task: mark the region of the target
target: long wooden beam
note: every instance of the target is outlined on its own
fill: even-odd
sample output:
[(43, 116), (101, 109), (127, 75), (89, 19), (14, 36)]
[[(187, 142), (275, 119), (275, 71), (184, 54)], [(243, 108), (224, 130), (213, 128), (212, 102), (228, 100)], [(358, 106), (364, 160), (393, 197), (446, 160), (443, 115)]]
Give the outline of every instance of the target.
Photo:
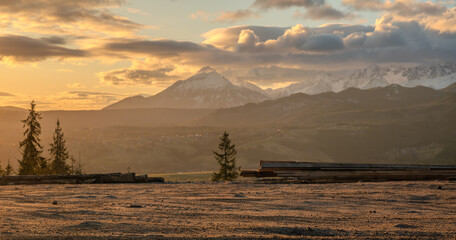
[(440, 169), (445, 170), (456, 170), (456, 165), (429, 165), (407, 164), (370, 164), (348, 163), (325, 163), (303, 162), (293, 162), (289, 161), (285, 162), (275, 161), (268, 161), (260, 160), (260, 169), (277, 168), (294, 168), (313, 169), (317, 170), (322, 169), (328, 170), (333, 169), (348, 169), (346, 170), (355, 169), (359, 170), (364, 169), (395, 169), (399, 170), (408, 169), (427, 169), (436, 170)]
[(149, 177), (146, 175), (136, 176), (136, 173), (112, 173), (110, 174), (91, 174), (69, 175), (28, 175), (6, 176), (0, 177), (0, 185), (32, 184), (62, 184), (69, 183), (67, 184), (90, 183), (134, 183), (157, 182), (164, 182), (164, 178), (159, 178)]
[(292, 178), (303, 180), (310, 182), (333, 182), (356, 181), (385, 181), (408, 180), (429, 180), (456, 179), (456, 165), (428, 165), (406, 164), (370, 164), (348, 163), (325, 163), (303, 162), (285, 161), (287, 162), (275, 161), (260, 161), (260, 169), (256, 170), (241, 170), (241, 176), (246, 177), (250, 177), (265, 178), (269, 177)]

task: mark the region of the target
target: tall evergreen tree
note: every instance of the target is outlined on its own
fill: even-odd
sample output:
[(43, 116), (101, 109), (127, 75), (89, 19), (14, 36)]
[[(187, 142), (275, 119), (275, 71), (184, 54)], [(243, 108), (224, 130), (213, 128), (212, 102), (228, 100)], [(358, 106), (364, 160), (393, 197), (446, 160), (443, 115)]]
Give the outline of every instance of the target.
[(240, 168), (236, 167), (236, 156), (237, 152), (234, 144), (231, 144), (231, 140), (229, 138), (229, 134), (225, 131), (220, 138), (220, 142), (218, 148), (221, 152), (213, 151), (216, 161), (220, 164), (220, 168), (218, 173), (212, 173), (212, 181), (219, 181), (223, 180), (226, 181), (230, 181), (235, 180), (239, 176), (239, 172)]
[(45, 174), (47, 169), (47, 162), (45, 158), (41, 157), (42, 149), (39, 136), (41, 133), (41, 126), (39, 122), (41, 118), (40, 113), (36, 112), (35, 109), (36, 104), (32, 100), (27, 119), (22, 120), (23, 126), (25, 128), (24, 135), (25, 139), (20, 142), (20, 146), (22, 154), (22, 158), (19, 162), (19, 175), (34, 175)]
[(60, 126), (60, 122), (58, 119), (53, 137), (53, 141), (50, 145), (50, 149), (49, 150), (51, 158), (50, 159), (50, 165), (51, 173), (56, 174), (70, 174), (70, 167), (67, 163), (69, 156), (68, 151), (66, 147), (66, 141), (64, 138), (64, 134)]

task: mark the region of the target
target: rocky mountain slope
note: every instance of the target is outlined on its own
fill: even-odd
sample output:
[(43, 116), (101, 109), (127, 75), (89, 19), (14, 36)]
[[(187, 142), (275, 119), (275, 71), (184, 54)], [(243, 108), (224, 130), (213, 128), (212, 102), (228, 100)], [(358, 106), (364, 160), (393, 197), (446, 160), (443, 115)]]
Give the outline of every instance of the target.
[[(205, 117), (197, 120), (196, 124), (213, 125), (239, 125), (275, 123), (279, 123), (287, 125), (293, 125), (307, 123), (311, 121), (341, 123), (341, 119), (346, 118), (343, 122), (347, 121), (351, 122), (368, 121), (381, 121), (388, 118), (390, 112), (396, 112), (406, 117), (413, 112), (424, 114), (442, 110), (441, 107), (452, 109), (456, 108), (456, 96), (450, 91), (453, 86), (447, 88), (439, 91), (431, 88), (419, 86), (411, 88), (403, 87), (396, 84), (385, 87), (379, 87), (365, 90), (354, 88), (350, 88), (337, 93), (330, 92), (313, 95), (309, 95), (301, 93), (278, 99), (255, 104), (248, 104), (243, 106), (227, 109), (220, 109), (210, 113)], [(405, 112), (406, 108), (410, 112)], [(432, 108), (438, 105), (439, 107)]]

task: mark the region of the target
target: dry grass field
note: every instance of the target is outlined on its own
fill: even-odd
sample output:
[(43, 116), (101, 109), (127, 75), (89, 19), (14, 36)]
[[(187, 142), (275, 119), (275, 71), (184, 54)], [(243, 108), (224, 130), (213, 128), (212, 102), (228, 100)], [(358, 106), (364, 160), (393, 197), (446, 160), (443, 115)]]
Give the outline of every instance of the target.
[(305, 184), (203, 183), (127, 184), (73, 185), (0, 186), (0, 239), (198, 239), (456, 239), (456, 183), (444, 181), (424, 182), (343, 183), (333, 184)]

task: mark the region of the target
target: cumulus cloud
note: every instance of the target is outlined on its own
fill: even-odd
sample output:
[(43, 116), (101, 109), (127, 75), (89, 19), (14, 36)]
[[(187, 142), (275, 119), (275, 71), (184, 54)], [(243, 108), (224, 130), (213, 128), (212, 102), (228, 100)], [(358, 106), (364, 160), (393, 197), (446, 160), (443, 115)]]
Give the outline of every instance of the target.
[(241, 31), (238, 38), (237, 46), (237, 51), (248, 51), (256, 48), (256, 47), (259, 42), (259, 38), (252, 29), (245, 29)]
[(442, 3), (437, 3), (429, 1), (424, 2), (413, 0), (397, 0), (391, 1), (369, 0), (343, 0), (343, 4), (352, 8), (352, 9), (359, 10), (382, 11), (384, 13), (381, 19), (387, 17), (395, 19), (397, 21), (415, 21), (429, 29), (441, 33), (448, 33), (452, 34), (456, 33), (456, 7), (449, 8)]
[(259, 41), (263, 42), (272, 39), (276, 39), (282, 35), (288, 28), (282, 27), (275, 27), (253, 26), (232, 26), (234, 27), (220, 28), (214, 29), (207, 32), (202, 35), (205, 39), (202, 43), (210, 45), (223, 49), (234, 49), (239, 38), (241, 31), (246, 30), (252, 30), (259, 39)]
[(321, 34), (319, 35), (314, 35), (310, 36), (300, 48), (304, 50), (312, 51), (316, 52), (321, 51), (330, 51), (339, 50), (344, 48), (344, 45), (342, 40), (339, 36), (332, 34)]
[(311, 28), (305, 27), (302, 25), (298, 24), (287, 30), (281, 36), (276, 39), (271, 39), (264, 42), (259, 42), (259, 38), (252, 29), (242, 30), (239, 36), (236, 51), (272, 51), (293, 53), (297, 53), (297, 51), (322, 52), (343, 49), (344, 46), (341, 38), (335, 34), (329, 33), (314, 33)]
[(63, 58), (76, 57), (83, 57), (88, 55), (87, 51), (75, 49), (71, 49), (51, 44), (47, 41), (42, 39), (36, 39), (23, 36), (13, 35), (4, 35), (0, 37), (0, 58), (3, 60), (9, 60), (17, 62), (21, 62), (38, 61), (53, 57)]

